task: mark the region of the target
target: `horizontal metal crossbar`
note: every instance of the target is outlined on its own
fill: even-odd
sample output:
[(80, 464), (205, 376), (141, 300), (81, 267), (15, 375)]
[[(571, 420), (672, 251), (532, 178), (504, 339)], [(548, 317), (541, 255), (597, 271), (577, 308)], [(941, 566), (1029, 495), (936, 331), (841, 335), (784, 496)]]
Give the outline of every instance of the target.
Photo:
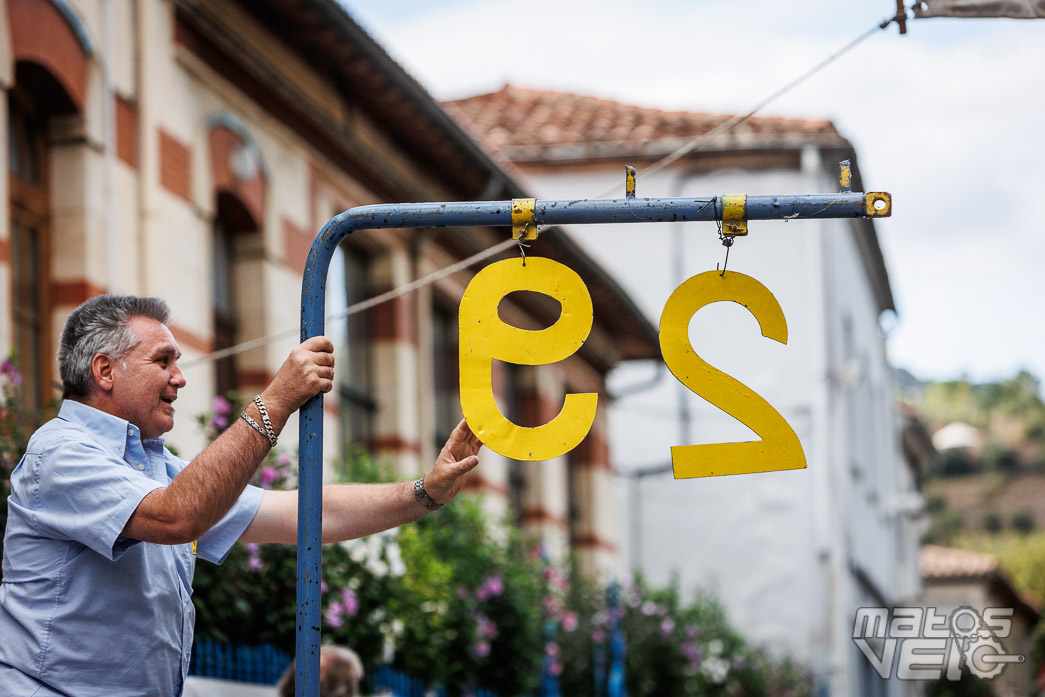
[[(355, 231), (369, 229), (513, 226), (513, 201), (484, 201), (389, 204), (368, 205), (351, 209), (331, 219), (317, 236), (309, 253), (302, 284), (301, 340), (324, 333), (326, 276), (334, 252), (344, 237)], [(321, 393), (302, 406), (300, 416), (297, 604), (297, 659), (296, 692), (299, 697), (317, 697), (319, 682), (319, 649), (321, 618), (321, 540), (323, 421), (323, 401)], [(723, 196), (688, 198), (640, 198), (632, 196), (617, 199), (537, 200), (532, 204), (532, 223), (539, 226), (590, 224), (697, 221), (723, 221), (724, 211)], [(744, 196), (742, 212), (736, 209), (738, 197), (729, 197), (733, 204), (728, 220), (777, 220), (885, 217), (891, 215), (891, 196), (887, 193), (844, 192), (835, 194)], [(523, 207), (529, 215), (530, 201)]]

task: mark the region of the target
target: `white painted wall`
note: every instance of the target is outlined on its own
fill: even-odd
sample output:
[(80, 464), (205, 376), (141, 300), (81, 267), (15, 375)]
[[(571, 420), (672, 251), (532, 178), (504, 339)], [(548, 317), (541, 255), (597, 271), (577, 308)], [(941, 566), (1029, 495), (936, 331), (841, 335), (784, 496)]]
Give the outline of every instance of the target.
[[(709, 587), (723, 600), (735, 625), (752, 641), (811, 663), (831, 695), (861, 694), (851, 636), (855, 607), (868, 602), (853, 569), (859, 569), (885, 598), (898, 601), (917, 587), (916, 541), (890, 512), (901, 485), (911, 486), (900, 456), (887, 364), (875, 300), (854, 241), (850, 220), (751, 222), (749, 236), (738, 240), (730, 252), (728, 269), (758, 278), (776, 296), (788, 321), (789, 339), (787, 346), (762, 338), (755, 320), (739, 303), (721, 303), (699, 310), (690, 326), (690, 339), (698, 355), (763, 396), (795, 429), (809, 462), (807, 470), (683, 480), (665, 476), (619, 481), (627, 529), (621, 541), (625, 566), (637, 565), (651, 581), (664, 585), (676, 572), (685, 592)], [(569, 231), (619, 282), (657, 326), (666, 299), (683, 278), (716, 268), (725, 258), (714, 223), (575, 226)], [(663, 379), (650, 390), (617, 400), (610, 412), (614, 466), (625, 471), (670, 462), (670, 445), (751, 440), (753, 432), (684, 388), (665, 369)], [(821, 168), (815, 150), (804, 154), (802, 171), (721, 171), (687, 178), (670, 169), (637, 181), (639, 197), (820, 193), (839, 190), (835, 171)], [(624, 171), (547, 173), (527, 172), (540, 197), (554, 199), (596, 197), (623, 181)], [(612, 377), (611, 388), (621, 389), (654, 375), (653, 364), (621, 366)], [(678, 413), (682, 403), (692, 415), (687, 438)], [(888, 694), (902, 694), (902, 685), (888, 686)], [(529, 253), (540, 254), (539, 240)]]

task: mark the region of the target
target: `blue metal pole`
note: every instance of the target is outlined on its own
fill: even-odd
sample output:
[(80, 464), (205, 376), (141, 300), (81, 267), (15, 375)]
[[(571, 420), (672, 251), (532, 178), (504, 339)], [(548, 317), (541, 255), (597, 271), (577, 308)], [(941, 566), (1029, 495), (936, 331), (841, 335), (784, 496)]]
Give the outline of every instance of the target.
[[(340, 241), (353, 231), (365, 229), (512, 226), (512, 201), (384, 204), (357, 207), (341, 213), (326, 223), (311, 247), (302, 281), (301, 341), (324, 333), (326, 277), (332, 257)], [(318, 697), (321, 618), (321, 517), (322, 505), (323, 399), (320, 393), (301, 408), (299, 440), (299, 477), (296, 669), (296, 697)], [(540, 225), (722, 220), (723, 212), (722, 196), (698, 198), (635, 198), (584, 200), (536, 200), (533, 223)], [(746, 196), (743, 216), (749, 220), (775, 220), (874, 217), (885, 217), (891, 213), (887, 194), (845, 192), (837, 194)], [(875, 200), (884, 201), (885, 206), (873, 207)]]

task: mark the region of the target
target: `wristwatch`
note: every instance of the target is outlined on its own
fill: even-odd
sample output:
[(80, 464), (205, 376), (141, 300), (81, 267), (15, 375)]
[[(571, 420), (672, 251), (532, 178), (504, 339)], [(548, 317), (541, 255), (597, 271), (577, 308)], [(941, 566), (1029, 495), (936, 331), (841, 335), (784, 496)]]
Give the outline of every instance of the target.
[(414, 482), (414, 495), (418, 502), (430, 511), (436, 511), (442, 509), (446, 505), (437, 503), (430, 498), (424, 488), (424, 478), (422, 477)]

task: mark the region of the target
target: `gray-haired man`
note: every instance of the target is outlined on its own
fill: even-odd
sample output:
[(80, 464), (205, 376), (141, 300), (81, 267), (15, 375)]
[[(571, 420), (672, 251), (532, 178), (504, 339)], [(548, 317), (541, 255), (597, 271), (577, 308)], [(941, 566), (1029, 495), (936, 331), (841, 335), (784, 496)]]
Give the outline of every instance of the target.
[[(170, 311), (161, 299), (103, 295), (85, 302), (68, 317), (57, 352), (65, 396), (59, 415), (33, 434), (25, 456), (12, 473), (0, 600), (0, 697), (178, 696), (182, 691), (192, 640), (194, 613), (190, 597), (196, 555), (220, 564), (235, 541), (295, 543), (297, 492), (260, 490), (247, 484), (290, 415), (312, 396), (332, 390), (334, 360), (330, 340), (315, 336), (294, 349), (269, 385), (234, 424), (189, 463), (179, 459), (164, 447), (162, 436), (174, 425), (174, 402), (186, 381), (177, 364), (181, 352), (167, 325)], [(411, 481), (385, 485), (333, 485), (324, 488), (323, 539), (333, 541), (359, 537), (415, 520), (459, 493), (482, 445), (462, 421), (419, 486)]]

